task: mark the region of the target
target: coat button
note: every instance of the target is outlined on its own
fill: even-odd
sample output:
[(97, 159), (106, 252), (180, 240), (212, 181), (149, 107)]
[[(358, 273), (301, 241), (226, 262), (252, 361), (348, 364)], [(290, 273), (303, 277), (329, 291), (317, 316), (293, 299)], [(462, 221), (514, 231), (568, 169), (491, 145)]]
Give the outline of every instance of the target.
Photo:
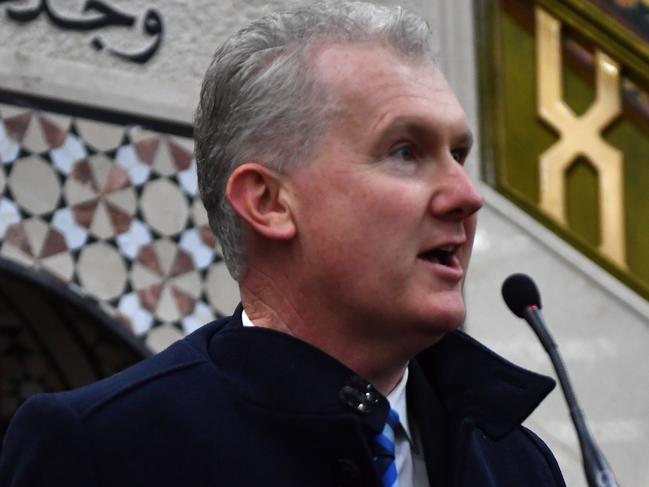
[(343, 386), (339, 392), (339, 398), (345, 406), (359, 413), (370, 413), (379, 402), (379, 393), (375, 390), (373, 386), (358, 376), (353, 376), (346, 385)]
[(357, 487), (360, 483), (361, 477), (359, 468), (355, 463), (348, 459), (337, 459), (335, 466), (335, 470), (337, 481), (337, 487)]

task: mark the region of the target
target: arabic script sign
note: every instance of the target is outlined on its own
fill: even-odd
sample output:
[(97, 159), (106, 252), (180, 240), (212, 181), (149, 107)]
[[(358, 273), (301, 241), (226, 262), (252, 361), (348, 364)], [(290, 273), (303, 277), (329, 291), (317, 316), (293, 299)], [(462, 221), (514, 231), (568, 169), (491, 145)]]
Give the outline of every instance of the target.
[[(6, 17), (11, 21), (22, 24), (27, 24), (42, 16), (46, 17), (53, 25), (61, 29), (75, 31), (86, 32), (112, 26), (118, 26), (132, 28), (136, 23), (137, 17), (119, 10), (103, 1), (97, 0), (87, 0), (81, 10), (81, 15), (72, 17), (63, 15), (53, 9), (47, 0), (39, 0), (35, 6), (22, 7), (17, 4), (25, 3), (20, 0), (0, 0), (0, 5), (5, 3), (14, 4), (7, 7), (5, 11)], [(144, 15), (142, 25), (143, 30), (147, 37), (153, 38), (152, 42), (141, 51), (126, 52), (107, 46), (104, 40), (98, 35), (93, 38), (91, 42), (92, 47), (99, 51), (104, 50), (115, 56), (126, 61), (143, 64), (150, 60), (161, 46), (164, 29), (161, 15), (154, 9), (148, 9)]]

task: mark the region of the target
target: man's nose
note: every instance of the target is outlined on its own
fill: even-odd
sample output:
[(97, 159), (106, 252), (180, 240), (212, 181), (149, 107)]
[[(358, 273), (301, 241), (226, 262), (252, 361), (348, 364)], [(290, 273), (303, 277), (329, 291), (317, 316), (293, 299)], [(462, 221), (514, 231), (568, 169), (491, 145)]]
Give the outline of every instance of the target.
[(464, 167), (456, 162), (448, 166), (432, 199), (431, 204), (431, 211), (440, 217), (452, 218), (460, 220), (468, 217), (477, 212), (483, 206), (483, 198), (475, 183), (471, 180)]

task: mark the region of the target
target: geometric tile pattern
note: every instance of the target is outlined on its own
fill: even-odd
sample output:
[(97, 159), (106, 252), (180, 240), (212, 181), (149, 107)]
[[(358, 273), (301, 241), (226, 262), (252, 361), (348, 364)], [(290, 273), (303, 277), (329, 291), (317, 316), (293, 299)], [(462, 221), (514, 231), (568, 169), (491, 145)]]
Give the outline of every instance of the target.
[[(96, 300), (143, 340), (156, 329), (156, 336), (187, 333), (206, 322), (232, 311), (230, 302), (224, 303), (216, 284), (226, 273), (216, 240), (207, 224), (207, 216), (198, 195), (192, 139), (127, 123), (114, 123), (6, 103), (0, 103), (0, 255), (46, 271)], [(168, 330), (160, 334), (160, 326)]]

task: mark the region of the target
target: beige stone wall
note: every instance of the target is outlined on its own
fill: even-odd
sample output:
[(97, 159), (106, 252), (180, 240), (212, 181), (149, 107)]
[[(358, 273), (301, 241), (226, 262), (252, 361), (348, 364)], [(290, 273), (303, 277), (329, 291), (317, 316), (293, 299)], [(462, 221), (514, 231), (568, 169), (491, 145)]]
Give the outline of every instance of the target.
[[(135, 27), (112, 26), (86, 33), (62, 29), (56, 26), (43, 14), (33, 21), (23, 24), (10, 21), (4, 14), (0, 16), (0, 86), (74, 99), (81, 97), (87, 102), (128, 110), (141, 111), (190, 122), (202, 78), (215, 48), (229, 35), (248, 22), (270, 12), (301, 3), (294, 0), (275, 1), (189, 0), (169, 0), (153, 2), (142, 0), (114, 0), (106, 3), (137, 18)], [(123, 61), (105, 51), (97, 51), (90, 46), (98, 35), (107, 46), (125, 52), (139, 51), (151, 44), (152, 39), (143, 32), (142, 23), (148, 8), (155, 8), (163, 19), (164, 39), (156, 55), (144, 65)], [(80, 18), (84, 0), (49, 0), (49, 5), (59, 15), (68, 18)], [(20, 1), (0, 6), (1, 15), (9, 8), (24, 9), (37, 5), (37, 1)], [(412, 0), (402, 3), (416, 11), (425, 13), (427, 2)], [(376, 2), (387, 4), (395, 2)]]
[[(466, 288), (468, 315), (466, 325), (468, 332), (516, 364), (547, 375), (555, 376), (550, 360), (528, 325), (510, 313), (500, 296), (500, 285), (510, 273), (523, 272), (533, 277), (541, 292), (545, 319), (562, 355), (591, 430), (617, 475), (620, 485), (640, 487), (649, 484), (649, 466), (645, 460), (649, 442), (649, 367), (645, 352), (649, 347), (649, 303), (636, 295), (489, 188), (482, 187), (487, 202), (481, 212), (473, 259)], [(562, 393), (558, 386), (526, 422), (549, 444), (555, 454), (570, 487), (586, 487), (577, 440)]]
[[(108, 27), (99, 31), (81, 33), (63, 30), (53, 25), (43, 13), (38, 19), (23, 25), (8, 21), (4, 16), (0, 21), (0, 46), (8, 47), (19, 55), (30, 56), (37, 54), (48, 59), (68, 61), (90, 65), (102, 69), (159, 79), (195, 83), (200, 80), (213, 50), (226, 37), (249, 21), (276, 10), (304, 3), (293, 0), (262, 1), (258, 0), (241, 1), (227, 0), (167, 0), (161, 1), (133, 0), (112, 0), (106, 3), (124, 12), (137, 17), (138, 24), (132, 28), (120, 27)], [(161, 14), (165, 28), (165, 40), (158, 56), (144, 67), (126, 63), (104, 53), (98, 53), (90, 47), (91, 39), (100, 33), (107, 45), (124, 50), (132, 50), (148, 45), (150, 39), (142, 32), (141, 23), (148, 8), (155, 8)], [(48, 4), (59, 14), (68, 18), (80, 18), (84, 0), (49, 0)], [(416, 11), (422, 12), (426, 3), (422, 0), (410, 0), (400, 3)], [(36, 5), (37, 1), (19, 1), (12, 4), (17, 10)], [(2, 10), (11, 7), (10, 3), (3, 5)], [(375, 3), (391, 4), (395, 2), (384, 1)]]

